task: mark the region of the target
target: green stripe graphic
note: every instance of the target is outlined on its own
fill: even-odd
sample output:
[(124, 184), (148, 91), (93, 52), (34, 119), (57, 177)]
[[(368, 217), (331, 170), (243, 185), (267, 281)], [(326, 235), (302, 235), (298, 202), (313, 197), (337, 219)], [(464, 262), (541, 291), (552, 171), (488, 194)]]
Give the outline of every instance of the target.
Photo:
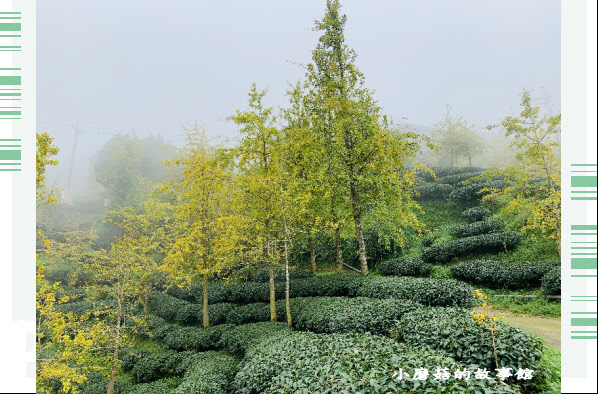
[(21, 160), (21, 150), (0, 150), (0, 160)]
[(573, 230), (598, 230), (598, 225), (572, 225), (571, 228)]
[(597, 181), (598, 177), (596, 176), (572, 176), (571, 179), (571, 186), (574, 187), (597, 187)]
[(0, 76), (0, 85), (21, 85), (21, 76)]
[(594, 259), (590, 258), (572, 258), (571, 260), (572, 264), (571, 265), (572, 269), (597, 269), (597, 260), (595, 257)]
[(598, 325), (597, 320), (597, 318), (572, 318), (571, 321), (571, 325), (574, 326), (596, 326)]
[(0, 31), (21, 31), (21, 23), (0, 23)]

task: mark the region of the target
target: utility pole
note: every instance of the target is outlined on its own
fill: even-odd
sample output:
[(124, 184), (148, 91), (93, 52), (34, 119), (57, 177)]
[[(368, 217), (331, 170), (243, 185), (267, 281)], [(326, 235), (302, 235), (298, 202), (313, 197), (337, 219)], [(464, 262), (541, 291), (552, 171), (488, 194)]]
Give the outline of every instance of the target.
[(72, 192), (71, 188), (72, 174), (76, 150), (78, 135), (80, 133), (78, 120), (76, 124), (77, 125), (73, 126), (74, 134), (74, 141), (71, 158), (68, 174), (67, 183), (66, 193), (67, 204), (72, 206)]

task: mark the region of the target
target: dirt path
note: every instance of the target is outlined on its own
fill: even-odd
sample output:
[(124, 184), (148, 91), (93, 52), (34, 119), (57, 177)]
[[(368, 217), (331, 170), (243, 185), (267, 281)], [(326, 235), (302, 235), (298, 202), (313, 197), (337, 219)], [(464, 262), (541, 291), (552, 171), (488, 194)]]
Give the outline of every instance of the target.
[[(513, 326), (533, 333), (545, 339), (547, 344), (561, 351), (561, 320), (557, 318), (548, 318), (536, 316), (522, 315), (517, 315), (510, 313), (506, 313), (503, 320)], [(492, 316), (500, 314), (502, 312), (498, 310), (492, 310), (491, 313)], [(485, 312), (480, 308), (476, 308), (476, 312)]]

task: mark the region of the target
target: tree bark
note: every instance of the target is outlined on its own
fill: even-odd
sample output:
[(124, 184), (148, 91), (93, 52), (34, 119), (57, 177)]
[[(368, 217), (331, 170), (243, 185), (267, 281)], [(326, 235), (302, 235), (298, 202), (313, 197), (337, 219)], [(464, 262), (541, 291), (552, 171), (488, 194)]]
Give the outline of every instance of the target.
[(203, 281), (203, 327), (204, 329), (209, 327), (210, 323), (209, 322), (209, 306), (208, 285), (208, 276), (204, 274)]
[(340, 224), (337, 224), (335, 228), (335, 236), (336, 250), (337, 272), (341, 273), (343, 269), (343, 260), (342, 249), (340, 233)]
[(292, 319), (290, 307), (290, 287), (289, 266), (288, 249), (287, 245), (287, 241), (285, 239), (285, 282), (286, 280), (285, 287), (285, 304), (287, 320), (288, 329), (292, 328)]
[(113, 394), (115, 381), (118, 369), (119, 348), (120, 344), (120, 338), (121, 320), (122, 310), (119, 304), (119, 311), (116, 324), (116, 331), (115, 344), (112, 363), (112, 368), (107, 388), (107, 394)]
[(317, 273), (316, 260), (315, 249), (313, 236), (310, 231), (309, 239), (310, 255), (311, 268), (314, 275)]
[(143, 310), (144, 315), (147, 315), (148, 313), (148, 305), (149, 285), (149, 279), (147, 279), (145, 283), (144, 290)]
[(275, 297), (274, 274), (274, 265), (272, 261), (269, 261), (269, 282), (270, 300), (270, 304), (271, 322), (275, 322), (277, 321), (276, 310)]
[(359, 258), (361, 271), (363, 276), (368, 276), (369, 272), (367, 264), (366, 250), (363, 236), (363, 232), (361, 226), (361, 215), (360, 208), (358, 205), (358, 200), (357, 191), (355, 185), (351, 183), (350, 193), (351, 191), (351, 200), (353, 215), (354, 220), (359, 251)]

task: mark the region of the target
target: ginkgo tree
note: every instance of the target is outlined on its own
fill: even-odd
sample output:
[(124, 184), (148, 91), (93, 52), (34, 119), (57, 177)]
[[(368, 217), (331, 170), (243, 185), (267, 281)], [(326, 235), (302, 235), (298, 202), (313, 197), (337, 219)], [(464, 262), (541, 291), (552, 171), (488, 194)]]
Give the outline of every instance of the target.
[(341, 194), (348, 201), (358, 244), (361, 273), (366, 277), (369, 273), (362, 223), (363, 218), (367, 211), (394, 222), (393, 233), (389, 235), (402, 244), (404, 230), (410, 227), (420, 228), (415, 212), (418, 205), (411, 200), (415, 183), (413, 174), (407, 169), (406, 158), (414, 158), (421, 142), (414, 133), (395, 134), (391, 133), (385, 117), (381, 115), (381, 109), (373, 97), (374, 92), (365, 87), (364, 77), (355, 64), (356, 54), (345, 43), (344, 28), (347, 16), (341, 15), (339, 0), (327, 0), (325, 17), (316, 23), (315, 30), (322, 33), (317, 46), (312, 53), (312, 63), (307, 66), (307, 72), (303, 87), (305, 110), (310, 123), (306, 129), (313, 133), (314, 150), (319, 156), (319, 166), (326, 169), (326, 173), (335, 192)]
[(530, 91), (524, 89), (521, 95), (520, 112), (518, 116), (508, 116), (502, 119), (500, 125), (503, 129), (506, 137), (511, 138), (511, 147), (516, 150), (517, 165), (508, 167), (503, 170), (492, 168), (480, 177), (504, 176), (506, 187), (501, 190), (488, 190), (489, 194), (482, 200), (486, 203), (497, 201), (501, 204), (504, 213), (517, 215), (523, 218), (521, 229), (530, 232), (532, 237), (539, 235), (555, 241), (560, 255), (561, 221), (561, 194), (560, 161), (558, 137), (561, 131), (561, 114), (553, 115), (542, 112), (540, 106), (534, 105)]
[(245, 111), (238, 111), (227, 119), (240, 126), (240, 140), (235, 147), (226, 151), (229, 162), (234, 164), (236, 171), (233, 179), (234, 191), (234, 210), (245, 218), (246, 226), (245, 240), (248, 248), (257, 251), (253, 255), (255, 262), (264, 262), (268, 264), (269, 274), (269, 289), (271, 322), (277, 321), (275, 298), (274, 267), (278, 260), (276, 242), (281, 227), (279, 213), (281, 212), (279, 195), (280, 191), (279, 181), (282, 163), (280, 157), (281, 131), (277, 126), (273, 108), (265, 107), (262, 101), (268, 90), (260, 91), (253, 83), (249, 96), (249, 109)]
[(201, 278), (203, 289), (203, 328), (209, 327), (209, 304), (208, 291), (209, 281), (212, 276), (230, 266), (236, 261), (239, 229), (243, 228), (241, 216), (230, 210), (231, 180), (232, 171), (225, 167), (217, 154), (217, 150), (210, 145), (204, 129), (195, 129), (193, 133), (188, 134), (188, 144), (182, 152), (183, 157), (173, 160), (170, 164), (182, 169), (180, 180), (171, 183), (163, 190), (175, 200), (176, 220), (173, 227), (175, 241), (171, 244), (162, 268), (179, 284), (190, 284), (197, 278)]
[(105, 222), (115, 223), (124, 230), (125, 235), (135, 240), (135, 248), (140, 257), (141, 271), (140, 280), (142, 289), (141, 294), (144, 314), (148, 314), (148, 299), (151, 288), (151, 279), (153, 274), (158, 272), (159, 258), (167, 253), (168, 249), (173, 241), (174, 234), (173, 227), (175, 223), (176, 213), (174, 205), (168, 202), (161, 201), (157, 196), (141, 203), (136, 209), (129, 207), (107, 213), (112, 217)]

